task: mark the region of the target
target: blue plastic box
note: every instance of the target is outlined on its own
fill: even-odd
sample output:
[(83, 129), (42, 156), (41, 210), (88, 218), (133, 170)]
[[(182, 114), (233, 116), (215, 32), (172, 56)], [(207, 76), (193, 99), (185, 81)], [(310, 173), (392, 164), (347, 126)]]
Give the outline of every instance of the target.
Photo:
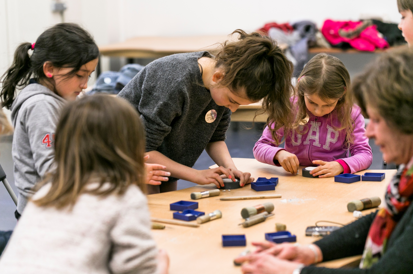
[(189, 209), (197, 209), (198, 207), (198, 202), (182, 201), (184, 200), (180, 201), (170, 204), (170, 210), (181, 211), (183, 211)]
[(261, 182), (270, 182), (275, 184), (276, 186), (278, 183), (278, 177), (272, 177), (269, 179), (268, 179), (264, 177), (258, 177), (256, 181), (256, 183)]
[(223, 247), (228, 246), (246, 246), (246, 239), (245, 235), (241, 234), (243, 235), (222, 235), (222, 245)]
[(200, 216), (205, 215), (205, 213), (203, 212), (192, 210), (185, 210), (181, 212), (174, 212), (173, 214), (173, 218), (176, 219), (187, 221), (191, 221), (196, 220), (196, 218)]
[(360, 175), (358, 175), (346, 173), (347, 174), (341, 174), (334, 177), (335, 178), (335, 182), (348, 183), (352, 183), (360, 181)]
[(276, 243), (291, 242), (296, 242), (296, 235), (292, 235), (289, 231), (278, 231), (280, 232), (266, 233), (265, 234), (265, 239), (272, 242)]
[(364, 173), (366, 174), (362, 175), (362, 181), (381, 181), (385, 179), (385, 173)]
[(251, 189), (253, 189), (257, 191), (264, 191), (275, 190), (276, 184), (271, 182), (254, 182), (256, 183), (251, 183)]

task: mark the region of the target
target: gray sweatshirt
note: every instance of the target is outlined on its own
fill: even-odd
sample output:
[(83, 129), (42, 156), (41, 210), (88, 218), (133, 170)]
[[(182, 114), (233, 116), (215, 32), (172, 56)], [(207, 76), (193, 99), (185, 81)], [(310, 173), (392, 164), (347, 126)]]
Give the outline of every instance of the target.
[(15, 129), (14, 134), (12, 148), (12, 156), (14, 163), (14, 180), (19, 192), (18, 199), (17, 210), (21, 215), (28, 199), (33, 193), (32, 189), (37, 182), (42, 178), (52, 165), (54, 155), (53, 142), (56, 126), (60, 111), (65, 104), (66, 100), (42, 85), (34, 83), (25, 87), (19, 94), (12, 106), (11, 118)]
[[(209, 56), (208, 52), (197, 52), (191, 53), (177, 54), (158, 59), (149, 64), (130, 81), (118, 95), (129, 101), (140, 113), (145, 125), (146, 135), (146, 151), (158, 151), (172, 160), (187, 166), (192, 167), (209, 142), (224, 141), (226, 131), (229, 125), (231, 112), (228, 108), (217, 105), (212, 98), (210, 92), (204, 87), (198, 64), (198, 59), (204, 56)], [(206, 114), (212, 110), (217, 112), (216, 120), (211, 123), (206, 122)]]
[[(0, 273), (5, 274), (129, 274), (137, 273), (142, 274), (151, 274), (156, 273), (157, 263), (156, 257), (158, 252), (150, 229), (151, 225), (149, 212), (146, 198), (136, 185), (131, 185), (123, 195), (112, 194), (104, 198), (95, 195), (84, 193), (79, 196), (71, 211), (68, 207), (59, 210), (54, 207), (40, 207), (31, 202), (29, 202), (16, 227), (0, 261)], [(32, 197), (35, 200), (45, 196), (51, 185), (50, 184), (43, 187)], [(91, 183), (91, 188), (98, 187)]]

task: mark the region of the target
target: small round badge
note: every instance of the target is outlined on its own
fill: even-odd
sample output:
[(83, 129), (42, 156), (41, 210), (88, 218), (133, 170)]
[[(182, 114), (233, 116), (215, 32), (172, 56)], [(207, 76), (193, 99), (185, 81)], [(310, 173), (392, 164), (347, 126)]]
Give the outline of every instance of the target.
[(207, 112), (205, 116), (205, 120), (207, 123), (211, 123), (215, 121), (217, 117), (217, 113), (216, 110), (212, 109)]

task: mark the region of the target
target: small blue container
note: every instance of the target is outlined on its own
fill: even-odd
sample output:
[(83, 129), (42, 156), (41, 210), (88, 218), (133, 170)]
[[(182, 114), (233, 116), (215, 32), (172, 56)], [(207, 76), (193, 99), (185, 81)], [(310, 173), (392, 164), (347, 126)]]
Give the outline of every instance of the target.
[(245, 235), (222, 235), (222, 245), (223, 247), (230, 246), (246, 246), (246, 239)]
[(254, 182), (256, 183), (251, 183), (251, 189), (253, 189), (257, 191), (264, 191), (275, 190), (276, 184), (271, 182)]
[(276, 243), (291, 242), (296, 242), (296, 235), (292, 235), (289, 231), (278, 231), (280, 232), (266, 233), (265, 234), (265, 239), (272, 242)]
[(170, 210), (181, 211), (183, 211), (189, 209), (197, 209), (198, 207), (198, 202), (183, 201), (180, 201), (170, 204)]
[(191, 221), (196, 220), (196, 218), (200, 216), (205, 215), (205, 213), (203, 212), (191, 210), (185, 210), (181, 212), (174, 212), (173, 214), (173, 218), (185, 221)]
[(381, 181), (385, 179), (385, 173), (364, 173), (366, 174), (362, 175), (362, 181)]
[(268, 179), (264, 177), (258, 177), (256, 181), (256, 183), (263, 182), (270, 182), (276, 184), (274, 185), (278, 184), (278, 177), (272, 177), (269, 179)]
[(358, 175), (346, 173), (347, 174), (341, 174), (334, 177), (335, 178), (335, 182), (348, 183), (352, 183), (360, 181), (360, 175)]

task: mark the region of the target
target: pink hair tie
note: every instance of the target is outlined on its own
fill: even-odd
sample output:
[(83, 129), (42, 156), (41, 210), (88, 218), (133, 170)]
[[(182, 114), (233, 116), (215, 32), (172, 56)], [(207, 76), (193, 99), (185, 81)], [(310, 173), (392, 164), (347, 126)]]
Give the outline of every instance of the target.
[(303, 75), (296, 81), (298, 82), (305, 76)]
[(31, 48), (33, 51), (35, 47), (35, 43), (34, 42), (31, 46)]

